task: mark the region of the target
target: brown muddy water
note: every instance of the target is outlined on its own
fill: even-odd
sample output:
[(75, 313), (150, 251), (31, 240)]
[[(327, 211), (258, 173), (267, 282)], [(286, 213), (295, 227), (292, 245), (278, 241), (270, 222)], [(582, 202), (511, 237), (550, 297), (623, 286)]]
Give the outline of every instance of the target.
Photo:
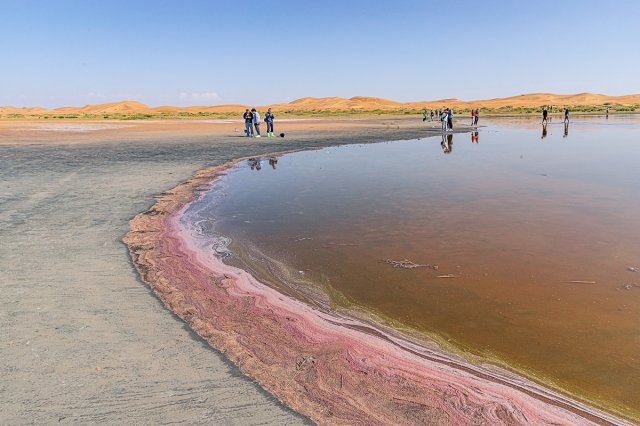
[[(196, 206), (208, 232), (230, 236), (235, 257), (255, 272), (263, 269), (259, 263), (271, 262), (286, 267), (289, 276), (304, 277), (330, 293), (336, 305), (363, 307), (397, 325), (428, 334), (471, 357), (491, 360), (631, 418), (640, 419), (640, 182), (640, 117), (628, 117), (576, 119), (566, 129), (562, 123), (551, 123), (544, 132), (537, 120), (488, 120), (478, 133), (365, 145), (349, 145), (288, 154), (270, 162), (268, 156), (239, 163)], [(410, 269), (395, 267), (389, 262), (406, 260), (424, 266)]]

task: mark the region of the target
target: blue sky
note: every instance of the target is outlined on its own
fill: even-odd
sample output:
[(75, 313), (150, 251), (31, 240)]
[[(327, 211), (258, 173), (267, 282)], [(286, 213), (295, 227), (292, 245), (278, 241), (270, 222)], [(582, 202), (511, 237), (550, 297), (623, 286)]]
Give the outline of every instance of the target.
[(0, 0), (0, 105), (56, 107), (130, 99), (153, 105), (169, 104), (180, 105), (238, 103), (255, 105), (290, 101), (303, 96), (378, 96), (402, 101), (425, 100), (454, 97), (471, 100), (536, 92), (575, 93), (588, 91), (615, 95), (640, 93), (640, 1), (542, 0), (476, 1), (322, 1), (290, 0), (218, 1), (184, 0), (180, 1)]

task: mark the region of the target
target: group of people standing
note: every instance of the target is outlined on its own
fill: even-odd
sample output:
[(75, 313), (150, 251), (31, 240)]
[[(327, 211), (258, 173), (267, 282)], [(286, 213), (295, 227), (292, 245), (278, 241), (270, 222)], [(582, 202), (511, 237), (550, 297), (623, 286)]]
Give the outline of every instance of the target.
[(446, 131), (450, 131), (453, 130), (453, 109), (449, 108), (445, 108), (444, 110), (440, 111), (439, 112), (441, 122), (442, 130)]
[[(443, 131), (448, 131), (453, 130), (453, 119), (454, 113), (453, 109), (449, 108), (445, 108), (443, 109), (433, 110), (429, 110), (425, 109), (423, 112), (423, 122), (429, 121), (433, 121), (434, 115), (439, 117)], [(471, 109), (471, 126), (477, 127), (479, 118), (479, 109)]]
[[(260, 126), (262, 123), (260, 115), (258, 111), (254, 107), (249, 111), (248, 107), (243, 115), (245, 122), (245, 136), (251, 137), (261, 138)], [(264, 120), (267, 126), (267, 137), (275, 137), (273, 127), (275, 117), (270, 107), (265, 115), (265, 119)]]

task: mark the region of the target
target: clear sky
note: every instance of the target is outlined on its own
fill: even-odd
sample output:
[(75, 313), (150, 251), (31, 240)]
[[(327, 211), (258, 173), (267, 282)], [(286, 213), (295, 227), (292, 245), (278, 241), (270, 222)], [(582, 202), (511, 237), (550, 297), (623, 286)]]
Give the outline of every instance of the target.
[(130, 99), (153, 105), (169, 104), (180, 105), (238, 103), (255, 105), (290, 101), (303, 96), (376, 96), (402, 101), (427, 100), (453, 97), (470, 100), (537, 92), (575, 93), (587, 91), (615, 95), (640, 93), (640, 1), (544, 0), (404, 1), (318, 0), (180, 1), (108, 0), (0, 0), (0, 105), (56, 107)]

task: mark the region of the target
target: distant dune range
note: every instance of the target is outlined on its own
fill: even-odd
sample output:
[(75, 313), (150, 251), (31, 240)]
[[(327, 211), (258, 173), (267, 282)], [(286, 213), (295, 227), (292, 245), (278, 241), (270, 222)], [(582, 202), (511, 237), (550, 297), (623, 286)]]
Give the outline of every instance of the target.
[[(281, 112), (296, 111), (308, 112), (363, 111), (397, 111), (441, 108), (445, 106), (458, 109), (481, 108), (485, 109), (518, 108), (537, 108), (548, 105), (557, 107), (598, 106), (609, 105), (613, 106), (640, 105), (640, 94), (617, 96), (587, 93), (564, 95), (545, 93), (530, 93), (511, 97), (469, 101), (454, 99), (443, 99), (427, 101), (401, 102), (375, 97), (354, 97), (350, 98), (332, 97), (321, 98), (307, 97), (285, 103), (257, 106), (262, 111), (270, 107), (275, 111)], [(63, 107), (52, 109), (37, 107), (22, 107), (0, 106), (0, 115), (9, 115), (13, 114), (29, 116), (44, 115), (63, 115), (146, 114), (154, 115), (189, 114), (199, 114), (232, 113), (241, 112), (252, 105), (229, 104), (221, 105), (180, 107), (176, 106), (162, 106), (152, 107), (136, 101), (123, 101), (110, 103), (96, 104), (79, 107)]]

